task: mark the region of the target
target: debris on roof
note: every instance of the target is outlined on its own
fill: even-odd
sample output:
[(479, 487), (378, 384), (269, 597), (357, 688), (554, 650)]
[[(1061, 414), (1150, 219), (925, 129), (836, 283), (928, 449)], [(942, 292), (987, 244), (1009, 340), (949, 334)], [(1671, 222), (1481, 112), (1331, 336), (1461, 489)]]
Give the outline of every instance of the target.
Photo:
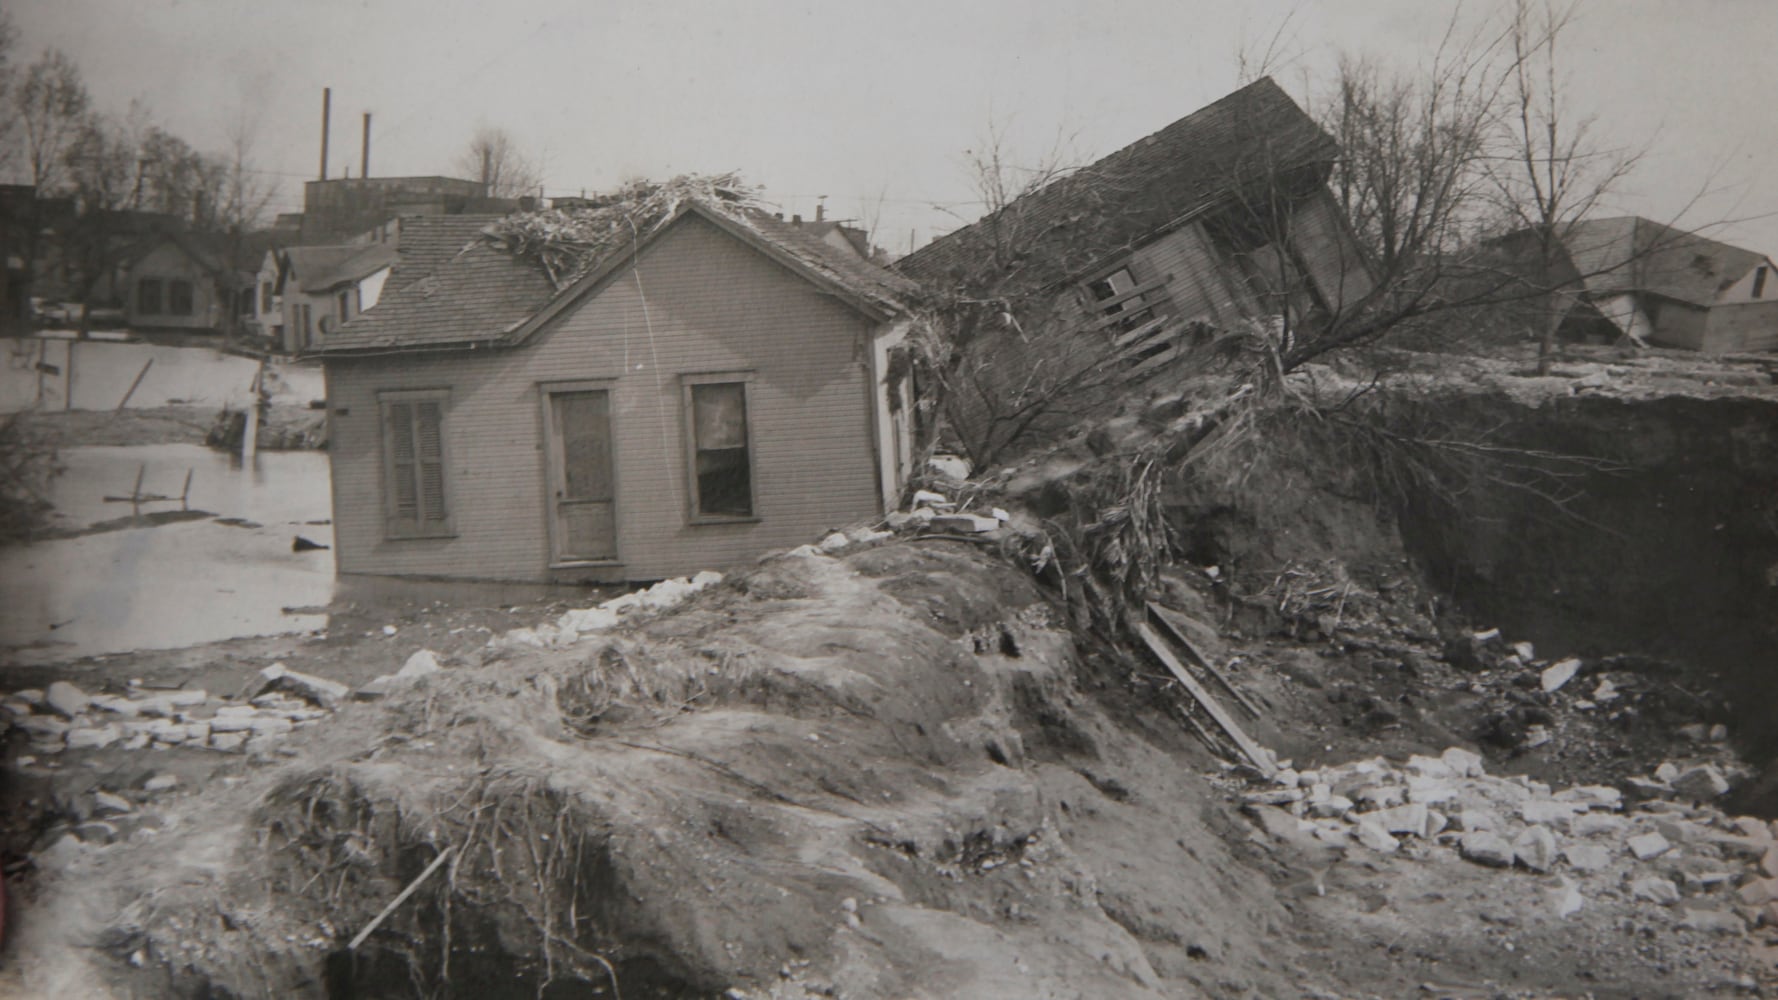
[(743, 209), (761, 210), (758, 188), (744, 183), (736, 172), (708, 176), (688, 173), (663, 182), (633, 180), (611, 194), (591, 200), (592, 207), (550, 209), (511, 215), (489, 226), (483, 233), (490, 242), (514, 255), (539, 262), (558, 291), (566, 288), (589, 272), (618, 248), (635, 244), (674, 218), (682, 206), (693, 201), (738, 217)]

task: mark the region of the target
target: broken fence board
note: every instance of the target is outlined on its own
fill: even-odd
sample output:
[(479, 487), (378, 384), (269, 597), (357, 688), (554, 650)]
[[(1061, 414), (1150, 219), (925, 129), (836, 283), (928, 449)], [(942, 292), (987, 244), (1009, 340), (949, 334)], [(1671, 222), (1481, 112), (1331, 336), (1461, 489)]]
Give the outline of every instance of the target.
[(1147, 623), (1137, 623), (1134, 629), (1156, 658), (1161, 661), (1236, 745), (1252, 765), (1268, 778), (1276, 773), (1268, 752), (1248, 736), (1223, 706), (1183, 666), (1168, 647), (1165, 641)]
[(1191, 620), (1179, 613), (1150, 601), (1146, 603), (1152, 615), (1164, 625), (1191, 657), (1195, 660), (1233, 697), (1256, 719), (1262, 716), (1261, 711), (1215, 664), (1191, 639), (1184, 623)]

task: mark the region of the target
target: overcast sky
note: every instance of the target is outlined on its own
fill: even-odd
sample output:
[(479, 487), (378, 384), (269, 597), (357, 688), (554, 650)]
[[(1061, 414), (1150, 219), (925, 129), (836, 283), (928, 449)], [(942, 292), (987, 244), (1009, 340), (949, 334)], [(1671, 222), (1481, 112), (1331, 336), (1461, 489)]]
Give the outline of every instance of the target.
[[(144, 100), (159, 121), (200, 148), (221, 149), (229, 122), (244, 111), (257, 123), (257, 162), (279, 186), (278, 210), (300, 210), (302, 181), (317, 176), (321, 88), (333, 87), (334, 124), (330, 176), (358, 170), (360, 113), (373, 112), (373, 175), (452, 173), (451, 162), (479, 123), (503, 126), (542, 163), (549, 195), (605, 189), (627, 177), (739, 169), (788, 211), (810, 215), (823, 193), (831, 216), (875, 218), (879, 241), (900, 251), (979, 213), (963, 156), (998, 121), (1018, 158), (1035, 159), (1062, 137), (1076, 157), (1098, 156), (1151, 132), (1237, 87), (1239, 52), (1264, 47), (1282, 25), (1280, 82), (1301, 101), (1340, 50), (1367, 51), (1408, 65), (1426, 58), (1452, 8), (1442, 0), (1356, 0), (1293, 2), (919, 0), (872, 4), (653, 0), (302, 0), (25, 0), (8, 3), (22, 32), (22, 57), (56, 45), (75, 58), (100, 106), (121, 112), (133, 98)], [(1713, 192), (1679, 220), (1692, 226), (1732, 219), (1710, 234), (1778, 255), (1778, 187), (1769, 180), (1778, 161), (1778, 125), (1769, 103), (1778, 92), (1778, 4), (1764, 0), (1592, 0), (1566, 41), (1571, 103), (1596, 115), (1603, 142), (1650, 152), (1609, 209), (1671, 220), (1707, 185)], [(1472, 17), (1498, 5), (1471, 0)]]

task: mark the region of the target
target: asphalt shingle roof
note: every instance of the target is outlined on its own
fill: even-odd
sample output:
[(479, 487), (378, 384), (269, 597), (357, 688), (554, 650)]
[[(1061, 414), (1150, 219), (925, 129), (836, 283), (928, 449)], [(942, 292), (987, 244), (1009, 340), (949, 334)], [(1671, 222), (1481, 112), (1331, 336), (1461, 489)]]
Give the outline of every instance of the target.
[(400, 222), (399, 258), (386, 286), (386, 291), (398, 288), (426, 276), (478, 241), (480, 232), (505, 216), (498, 214), (466, 214), (462, 215), (417, 216), (403, 217)]
[[(950, 282), (962, 277), (983, 258), (1006, 260), (1010, 255), (1034, 270), (1040, 282), (1067, 280), (1121, 248), (1137, 246), (1152, 235), (1238, 191), (1271, 182), (1277, 176), (1306, 166), (1330, 164), (1337, 155), (1337, 145), (1271, 78), (1263, 78), (1133, 143), (1018, 199), (981, 220), (938, 239), (897, 262), (896, 270), (924, 281)], [(1018, 246), (998, 247), (1011, 234)]]
[[(507, 252), (470, 232), (467, 245), (455, 242), (465, 231), (444, 225), (432, 227), (422, 239), (410, 244), (408, 231), (403, 229), (402, 260), (391, 279), (414, 274), (427, 262), (434, 262), (426, 275), (386, 290), (376, 306), (355, 318), (328, 338), (322, 353), (335, 354), (513, 344), (513, 335), (556, 300), (577, 294), (585, 282), (599, 275), (597, 266), (583, 281), (557, 291), (541, 266)], [(705, 213), (747, 231), (831, 285), (886, 312), (898, 313), (919, 289), (912, 281), (829, 244), (793, 225), (761, 212), (748, 212), (742, 219), (718, 209), (704, 208)]]

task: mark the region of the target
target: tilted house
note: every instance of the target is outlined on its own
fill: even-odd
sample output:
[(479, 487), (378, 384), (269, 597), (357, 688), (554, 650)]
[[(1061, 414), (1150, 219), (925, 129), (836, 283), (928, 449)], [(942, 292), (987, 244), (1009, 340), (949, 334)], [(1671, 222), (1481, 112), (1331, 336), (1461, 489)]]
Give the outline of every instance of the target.
[(330, 337), (321, 349), (327, 385), (337, 563), (340, 572), (522, 581), (649, 580), (735, 566), (767, 550), (805, 543), (824, 530), (882, 514), (898, 495), (911, 458), (906, 418), (888, 363), (888, 349), (906, 333), (909, 282), (760, 212), (687, 202), (672, 217), (559, 290), (538, 264), (480, 236), (427, 230), (404, 234), (402, 261), (380, 303)]
[[(1638, 342), (1712, 352), (1778, 350), (1778, 275), (1770, 257), (1638, 217), (1618, 217), (1576, 222), (1561, 229), (1560, 252), (1552, 280), (1572, 289), (1559, 332), (1566, 338), (1616, 340), (1624, 336)], [(1526, 252), (1533, 236), (1527, 231), (1517, 234), (1519, 251)]]
[(1056, 292), (1075, 315), (1080, 336), (1104, 339), (1107, 349), (1156, 367), (1174, 355), (1178, 333), (1195, 320), (1223, 330), (1247, 320), (1300, 328), (1349, 309), (1373, 288), (1368, 265), (1326, 183), (1339, 148), (1270, 78), (1264, 78), (1078, 171), (1068, 173), (964, 228), (940, 238), (896, 263), (898, 271), (939, 287), (985, 286), (1003, 274)]

